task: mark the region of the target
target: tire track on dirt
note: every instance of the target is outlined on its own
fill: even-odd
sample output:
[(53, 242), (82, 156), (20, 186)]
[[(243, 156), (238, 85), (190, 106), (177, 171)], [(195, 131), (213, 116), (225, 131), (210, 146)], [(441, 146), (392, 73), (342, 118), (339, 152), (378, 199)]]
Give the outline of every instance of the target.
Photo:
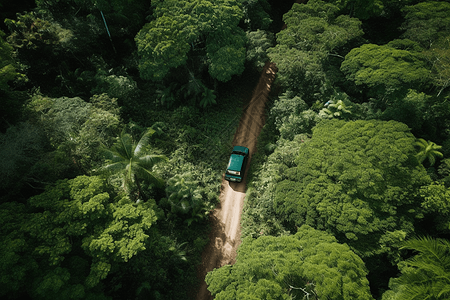
[[(212, 229), (209, 236), (210, 242), (205, 248), (202, 254), (202, 263), (199, 267), (198, 271), (198, 275), (202, 282), (199, 290), (196, 296), (196, 300), (208, 300), (213, 299), (204, 280), (207, 273), (215, 268), (218, 268), (227, 264), (234, 264), (236, 259), (237, 249), (241, 243), (240, 236), (240, 222), (246, 188), (246, 175), (244, 179), (241, 183), (230, 183), (222, 179), (220, 203), (216, 208), (210, 218), (211, 225)], [(269, 95), (271, 87), (276, 75), (277, 69), (274, 63), (267, 62), (262, 72), (258, 83), (254, 91), (251, 99), (242, 116), (234, 137), (233, 146), (238, 145), (249, 148), (250, 154), (246, 171), (248, 171), (252, 156), (256, 151), (257, 138), (265, 122), (265, 105)]]

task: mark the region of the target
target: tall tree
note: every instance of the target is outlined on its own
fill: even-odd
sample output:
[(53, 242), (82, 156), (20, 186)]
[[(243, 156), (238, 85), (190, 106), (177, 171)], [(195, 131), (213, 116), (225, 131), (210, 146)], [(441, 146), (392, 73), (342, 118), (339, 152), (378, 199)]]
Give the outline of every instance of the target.
[(337, 48), (342, 46), (350, 40), (362, 35), (361, 23), (358, 19), (343, 15), (339, 15), (339, 10), (337, 6), (320, 0), (311, 0), (306, 4), (301, 4), (295, 3), (291, 9), (282, 17), (287, 26), (286, 30), (280, 31), (277, 35), (277, 42), (302, 51), (324, 51), (326, 54), (331, 53)]
[(208, 0), (180, 1), (170, 0), (166, 1), (154, 1), (154, 20), (144, 26), (137, 35), (135, 39), (140, 57), (139, 69), (142, 79), (163, 80), (171, 70), (180, 66), (185, 66), (191, 51), (191, 53), (200, 51), (201, 61), (205, 61), (195, 68), (197, 69), (204, 63), (209, 69), (209, 74), (220, 81), (229, 81), (232, 75), (241, 73), (244, 69), (246, 36), (244, 32), (238, 25), (243, 15), (241, 4), (235, 0), (226, 0), (212, 1)]
[[(68, 59), (64, 57), (73, 37), (73, 33), (71, 30), (64, 28), (58, 23), (54, 21), (50, 15), (42, 11), (18, 13), (16, 19), (5, 19), (5, 23), (9, 29), (10, 33), (7, 40), (15, 50), (17, 58), (22, 66), (27, 66), (26, 71), (26, 76), (34, 85), (42, 87), (43, 90), (48, 87), (48, 82), (53, 82), (58, 75), (61, 75), (62, 67)], [(48, 90), (52, 90), (53, 86)]]
[(164, 181), (153, 172), (152, 169), (154, 165), (168, 159), (164, 155), (150, 154), (150, 150), (148, 146), (150, 137), (156, 132), (150, 128), (145, 131), (145, 132), (141, 138), (137, 143), (133, 141), (131, 134), (126, 133), (124, 128), (118, 139), (111, 149), (106, 149), (105, 154), (107, 158), (106, 164), (101, 169), (114, 173), (120, 173), (123, 188), (130, 194), (132, 194), (133, 182), (137, 186), (139, 194), (137, 195), (137, 199), (143, 199), (145, 196), (141, 186), (140, 180), (144, 179), (153, 184), (158, 188), (162, 188), (164, 185)]
[(65, 165), (65, 169), (75, 169), (76, 174), (90, 174), (91, 170), (100, 166), (102, 162), (101, 147), (108, 147), (112, 146), (114, 139), (120, 132), (121, 121), (119, 115), (119, 108), (117, 104), (117, 99), (111, 98), (104, 94), (100, 95), (95, 95), (87, 102), (78, 97), (70, 98), (66, 97), (56, 98), (45, 97), (41, 95), (34, 95), (27, 105), (31, 123), (39, 128), (43, 129), (55, 152), (54, 153), (59, 159), (61, 166)]
[(397, 43), (379, 46), (374, 44), (365, 44), (360, 47), (352, 49), (346, 56), (341, 65), (341, 69), (345, 74), (348, 80), (355, 82), (356, 85), (365, 87), (369, 89), (370, 96), (382, 98), (387, 94), (399, 92), (403, 95), (411, 88), (419, 90), (424, 88), (428, 82), (429, 72), (425, 59), (423, 55), (415, 50), (411, 51), (397, 48)]
[(321, 90), (323, 83), (327, 81), (324, 63), (330, 56), (338, 56), (345, 55), (338, 51), (348, 42), (362, 35), (361, 23), (358, 19), (338, 14), (339, 9), (336, 5), (319, 0), (311, 0), (306, 4), (294, 4), (291, 10), (282, 17), (287, 27), (277, 34), (277, 45), (268, 50), (269, 58), (276, 63), (279, 70), (278, 75), (281, 81), (285, 86), (308, 96), (317, 93)]
[(294, 225), (307, 224), (317, 229), (325, 230), (334, 234), (340, 242), (347, 242), (360, 256), (367, 257), (387, 251), (387, 247), (380, 247), (383, 241), (394, 240), (400, 233), (404, 235), (413, 232), (416, 217), (422, 217), (422, 212), (419, 207), (423, 199), (418, 195), (420, 187), (427, 184), (431, 181), (424, 168), (416, 159), (414, 145), (415, 139), (406, 125), (393, 121), (352, 121), (330, 120), (321, 122), (314, 128), (311, 140), (299, 147), (294, 166), (285, 170), (276, 186), (274, 197), (274, 207), (281, 219), (294, 228)]
[[(7, 203), (0, 206), (1, 220), (0, 275), (1, 296), (28, 295), (33, 299), (105, 299), (105, 292), (101, 283), (109, 274), (117, 271), (122, 263), (128, 261), (145, 250), (150, 231), (157, 219), (155, 211), (156, 205), (154, 200), (136, 204), (127, 197), (115, 194), (101, 177), (80, 176), (73, 179), (60, 181), (41, 194), (29, 199), (28, 207), (14, 203)], [(15, 276), (13, 283), (11, 275)]]
[(450, 33), (450, 3), (443, 1), (426, 1), (410, 6), (405, 6), (402, 11), (405, 15), (405, 21), (402, 26), (402, 29), (405, 30), (403, 37), (418, 42), (423, 47), (427, 49), (429, 48), (437, 41), (441, 38), (448, 36)]
[(206, 281), (212, 294), (217, 300), (242, 299), (309, 299), (313, 300), (320, 299), (372, 299), (366, 277), (367, 273), (363, 261), (344, 244), (339, 244), (333, 236), (322, 231), (316, 230), (304, 224), (295, 235), (277, 237), (267, 236), (256, 239), (248, 238), (244, 239), (238, 251), (237, 262), (233, 265), (226, 265), (207, 274)]

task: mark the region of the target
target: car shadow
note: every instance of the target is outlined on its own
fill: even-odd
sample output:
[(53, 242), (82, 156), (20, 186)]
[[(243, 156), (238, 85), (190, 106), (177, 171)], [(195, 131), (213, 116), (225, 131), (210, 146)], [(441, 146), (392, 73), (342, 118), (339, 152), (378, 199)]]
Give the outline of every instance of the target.
[(229, 185), (232, 190), (238, 192), (245, 193), (246, 191), (246, 182), (244, 179), (243, 181), (239, 183), (237, 182), (228, 182)]

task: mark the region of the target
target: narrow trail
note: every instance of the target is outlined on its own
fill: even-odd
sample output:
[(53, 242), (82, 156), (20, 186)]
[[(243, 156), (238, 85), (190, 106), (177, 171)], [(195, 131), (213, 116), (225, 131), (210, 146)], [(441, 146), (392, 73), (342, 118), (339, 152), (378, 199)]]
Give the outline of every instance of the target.
[[(202, 264), (199, 266), (198, 275), (202, 282), (199, 292), (197, 293), (196, 300), (209, 300), (213, 298), (208, 290), (204, 278), (208, 272), (225, 265), (235, 263), (238, 248), (241, 242), (240, 235), (241, 230), (240, 225), (241, 216), (246, 188), (246, 178), (240, 183), (230, 183), (223, 179), (221, 188), (220, 203), (211, 216), (211, 223), (210, 242), (205, 248), (202, 254)], [(254, 91), (251, 99), (242, 116), (237, 130), (234, 137), (233, 146), (238, 145), (247, 147), (250, 151), (250, 158), (247, 165), (247, 171), (251, 161), (252, 156), (256, 151), (257, 139), (264, 124), (265, 120), (265, 106), (277, 69), (274, 63), (267, 62), (262, 72), (258, 83)]]

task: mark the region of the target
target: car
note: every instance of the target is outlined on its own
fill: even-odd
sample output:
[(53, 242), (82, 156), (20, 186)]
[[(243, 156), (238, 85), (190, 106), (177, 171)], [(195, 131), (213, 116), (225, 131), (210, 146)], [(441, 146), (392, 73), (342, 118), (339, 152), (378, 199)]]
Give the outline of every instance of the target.
[(225, 180), (232, 182), (242, 182), (244, 176), (245, 170), (249, 155), (249, 148), (242, 146), (234, 146), (234, 147), (230, 156), (229, 162), (226, 171), (225, 176)]

